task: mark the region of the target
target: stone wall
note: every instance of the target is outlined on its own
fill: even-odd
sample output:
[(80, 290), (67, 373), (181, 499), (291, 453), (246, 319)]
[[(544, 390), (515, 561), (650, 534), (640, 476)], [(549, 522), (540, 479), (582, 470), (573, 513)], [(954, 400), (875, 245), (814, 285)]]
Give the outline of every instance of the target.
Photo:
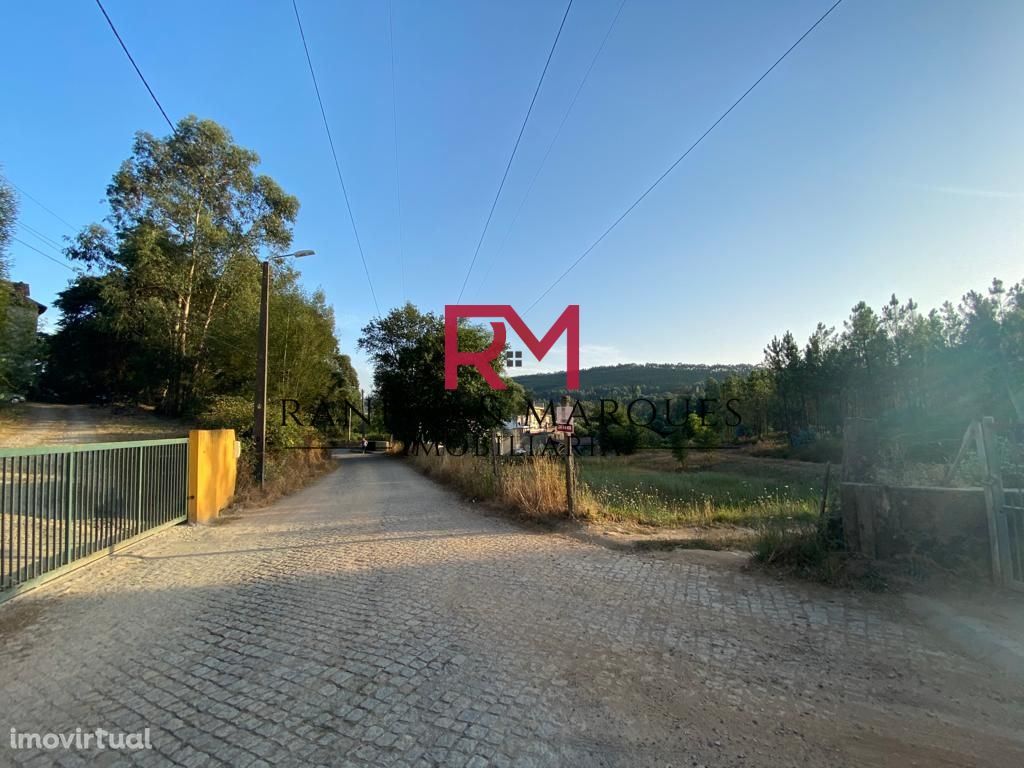
[(895, 487), (875, 484), (849, 482), (841, 484), (841, 503), (844, 533), (848, 549), (870, 558), (883, 560), (913, 554), (924, 556), (943, 566), (955, 569), (966, 567), (990, 568), (990, 549), (984, 491), (980, 488)]

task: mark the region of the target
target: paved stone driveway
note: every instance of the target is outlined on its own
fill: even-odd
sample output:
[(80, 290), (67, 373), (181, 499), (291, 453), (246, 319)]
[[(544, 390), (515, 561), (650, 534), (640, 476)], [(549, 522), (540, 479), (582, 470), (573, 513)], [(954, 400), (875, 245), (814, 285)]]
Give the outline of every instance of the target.
[[(300, 494), (217, 527), (172, 530), (0, 608), (0, 764), (69, 765), (91, 762), (186, 765), (529, 766), (1024, 765), (1024, 695), (1017, 683), (957, 655), (902, 614), (898, 598), (833, 592), (749, 574), (726, 558), (697, 553), (637, 555), (612, 551), (560, 536), (530, 532), (460, 502), (395, 459), (351, 455), (339, 470)], [(126, 752), (16, 750), (8, 742), (8, 732), (68, 732), (77, 728), (132, 732), (151, 728), (152, 751)]]

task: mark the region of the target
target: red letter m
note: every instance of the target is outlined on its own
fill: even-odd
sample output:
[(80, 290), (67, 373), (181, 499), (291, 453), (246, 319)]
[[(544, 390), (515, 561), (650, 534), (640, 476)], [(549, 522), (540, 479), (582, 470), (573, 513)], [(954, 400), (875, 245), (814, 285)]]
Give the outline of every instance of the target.
[(542, 338), (538, 339), (510, 305), (445, 305), (445, 388), (451, 390), (456, 389), (458, 384), (458, 369), (460, 365), (470, 365), (475, 367), (493, 389), (505, 389), (505, 384), (492, 367), (493, 362), (503, 353), (506, 339), (505, 323), (490, 322), (495, 336), (488, 348), (480, 352), (458, 351), (458, 322), (460, 318), (487, 318), (500, 317), (505, 319), (536, 359), (541, 360), (551, 349), (559, 337), (565, 334), (567, 346), (566, 359), (566, 387), (570, 390), (579, 389), (579, 305), (569, 305)]

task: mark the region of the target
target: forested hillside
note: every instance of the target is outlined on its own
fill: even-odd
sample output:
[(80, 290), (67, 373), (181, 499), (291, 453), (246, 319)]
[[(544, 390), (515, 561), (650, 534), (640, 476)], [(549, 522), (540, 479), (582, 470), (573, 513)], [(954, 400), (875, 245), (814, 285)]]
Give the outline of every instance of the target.
[[(708, 364), (654, 363), (642, 364), (630, 363), (611, 366), (598, 366), (580, 371), (580, 399), (604, 397), (664, 396), (689, 390), (711, 378), (721, 381), (734, 376), (745, 377), (755, 366), (747, 364)], [(513, 378), (539, 399), (557, 398), (565, 393), (565, 376), (564, 372), (522, 375)]]

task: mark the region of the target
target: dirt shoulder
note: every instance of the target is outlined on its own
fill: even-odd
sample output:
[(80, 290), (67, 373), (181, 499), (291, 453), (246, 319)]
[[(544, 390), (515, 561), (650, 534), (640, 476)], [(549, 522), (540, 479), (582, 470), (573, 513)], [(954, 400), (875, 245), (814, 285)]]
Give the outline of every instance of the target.
[(160, 418), (144, 408), (116, 408), (29, 402), (4, 410), (0, 415), (0, 447), (11, 448), (66, 444), (185, 437), (189, 426), (181, 421)]

